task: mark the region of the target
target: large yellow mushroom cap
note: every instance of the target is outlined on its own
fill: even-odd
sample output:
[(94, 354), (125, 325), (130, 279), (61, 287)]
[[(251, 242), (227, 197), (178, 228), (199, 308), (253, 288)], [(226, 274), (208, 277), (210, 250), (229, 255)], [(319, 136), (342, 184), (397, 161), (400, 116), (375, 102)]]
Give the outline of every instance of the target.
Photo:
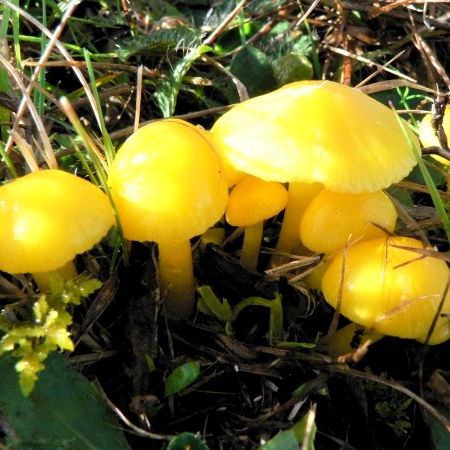
[(250, 99), (237, 105), (217, 119), (211, 131), (223, 159), (236, 169), (269, 181), (302, 181), (307, 183), (320, 182), (327, 189), (338, 192), (367, 192), (380, 190), (405, 177), (417, 162), (410, 144), (418, 140), (406, 126), (402, 127), (395, 113), (389, 108), (356, 89), (331, 81), (316, 81), (308, 80), (289, 84), (271, 93)]
[(217, 156), (205, 133), (200, 129), (184, 121), (172, 119), (167, 119), (154, 122), (139, 129), (127, 139), (118, 152), (109, 174), (109, 184), (125, 237), (129, 240), (167, 242), (188, 239), (202, 233), (219, 220), (225, 210), (228, 198), (227, 185)]
[(0, 187), (0, 270), (10, 273), (44, 272), (56, 270), (70, 261), (77, 255), (90, 249), (104, 237), (114, 222), (113, 212), (108, 198), (97, 186), (76, 176), (60, 170), (46, 170), (28, 174)]
[[(339, 302), (339, 311), (352, 321), (365, 327), (374, 329), (382, 334), (425, 341), (427, 335), (445, 290), (450, 273), (446, 263), (442, 260), (428, 256), (425, 257), (413, 249), (424, 249), (421, 242), (415, 239), (397, 236), (376, 239), (362, 242), (354, 245), (331, 262), (322, 280), (322, 288), (326, 301), (336, 308)], [(440, 343), (450, 338), (450, 318), (440, 317), (429, 342), (431, 345)], [(450, 314), (450, 293), (445, 298), (442, 313)]]

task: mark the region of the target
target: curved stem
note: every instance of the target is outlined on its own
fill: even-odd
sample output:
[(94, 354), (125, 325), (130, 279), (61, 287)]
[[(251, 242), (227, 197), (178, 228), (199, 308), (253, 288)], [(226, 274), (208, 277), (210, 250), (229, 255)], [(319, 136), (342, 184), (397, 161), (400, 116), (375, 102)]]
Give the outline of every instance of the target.
[[(299, 253), (302, 249), (299, 233), (300, 220), (305, 210), (311, 201), (323, 187), (320, 183), (312, 183), (294, 182), (289, 184), (288, 195), (288, 200), (280, 232), (275, 251), (281, 253)], [(272, 267), (283, 263), (283, 257), (280, 255), (273, 255), (271, 262)]]
[(40, 292), (42, 293), (50, 290), (51, 282), (52, 278), (57, 275), (61, 277), (65, 281), (76, 277), (78, 274), (72, 259), (63, 266), (55, 270), (47, 272), (38, 272), (32, 273), (33, 278), (39, 288)]
[(189, 240), (181, 240), (181, 241), (158, 243), (159, 255), (159, 274), (162, 288), (165, 292), (165, 307), (168, 317), (176, 319), (188, 318), (192, 314), (194, 307), (195, 289), (195, 285), (193, 273), (193, 266), (191, 245)]
[(253, 270), (257, 269), (258, 260), (262, 237), (263, 235), (263, 221), (251, 226), (245, 227), (244, 232), (244, 239), (240, 259), (240, 261), (244, 264), (249, 268)]

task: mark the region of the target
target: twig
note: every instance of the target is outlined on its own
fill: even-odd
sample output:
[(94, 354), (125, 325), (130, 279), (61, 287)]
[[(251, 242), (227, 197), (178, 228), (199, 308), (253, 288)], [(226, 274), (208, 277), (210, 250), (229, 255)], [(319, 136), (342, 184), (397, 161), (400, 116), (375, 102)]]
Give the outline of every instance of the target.
[(242, 0), (228, 15), (217, 27), (209, 36), (209, 37), (204, 40), (203, 45), (212, 45), (215, 41), (224, 31), (229, 23), (237, 16), (244, 6), (247, 0)]
[(365, 57), (358, 55), (353, 54), (343, 49), (331, 46), (325, 44), (324, 47), (338, 54), (345, 56), (350, 57), (366, 64), (375, 66), (381, 70), (395, 75), (399, 77), (414, 83), (418, 82), (415, 79), (396, 70), (388, 68)]
[(113, 412), (118, 416), (120, 420), (137, 434), (141, 436), (156, 440), (161, 440), (168, 441), (175, 436), (169, 435), (163, 435), (150, 432), (139, 427), (133, 424), (125, 415), (107, 396), (99, 382), (95, 379), (95, 384), (106, 402)]
[(136, 98), (135, 113), (133, 131), (135, 132), (139, 127), (141, 108), (142, 93), (143, 81), (143, 66), (141, 65), (138, 69), (137, 75)]

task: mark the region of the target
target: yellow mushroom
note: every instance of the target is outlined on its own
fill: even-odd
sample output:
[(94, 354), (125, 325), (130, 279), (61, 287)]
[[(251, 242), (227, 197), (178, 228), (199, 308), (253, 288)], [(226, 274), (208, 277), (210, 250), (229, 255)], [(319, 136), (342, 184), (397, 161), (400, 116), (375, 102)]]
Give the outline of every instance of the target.
[[(424, 248), (421, 242), (411, 238), (395, 236), (379, 238), (358, 243), (352, 246), (335, 258), (330, 264), (322, 280), (322, 287), (325, 300), (353, 322), (381, 334), (413, 339), (431, 344), (438, 344), (450, 338), (450, 294), (446, 294), (446, 287), (450, 275), (450, 271), (445, 261), (431, 256), (425, 256), (420, 253)], [(428, 335), (442, 299), (444, 305), (429, 337)]]
[(397, 217), (395, 206), (387, 195), (380, 191), (357, 194), (349, 194), (337, 193), (326, 190), (322, 190), (310, 203), (304, 212), (300, 222), (300, 239), (307, 248), (315, 252), (329, 254), (342, 250), (347, 245), (356, 240), (367, 240), (383, 236), (388, 232), (393, 232), (395, 228)]
[(167, 314), (175, 318), (186, 318), (192, 313), (194, 305), (194, 285), (193, 268), (190, 239), (203, 233), (218, 221), (224, 213), (228, 199), (227, 184), (223, 175), (219, 160), (204, 131), (182, 120), (166, 119), (154, 122), (139, 129), (127, 139), (118, 152), (109, 174), (109, 184), (122, 226), (124, 235), (127, 239), (137, 241), (153, 241), (158, 243), (159, 255), (159, 267), (161, 282), (167, 293), (165, 303)]
[(108, 197), (95, 185), (72, 174), (59, 170), (44, 170), (28, 174), (0, 187), (0, 270), (13, 274), (24, 273), (31, 273), (41, 290), (48, 290), (51, 273), (58, 273), (65, 279), (77, 276), (73, 261), (74, 257), (90, 249), (103, 238), (114, 223), (114, 217)]
[(255, 270), (257, 266), (260, 247), (263, 234), (263, 227), (264, 221), (276, 215), (284, 209), (286, 205), (288, 196), (287, 191), (283, 185), (277, 182), (267, 182), (252, 176), (246, 176), (234, 187), (230, 194), (228, 205), (226, 211), (226, 218), (227, 222), (234, 226), (244, 227), (244, 240), (242, 248), (240, 260), (250, 268)]
[[(405, 177), (417, 162), (410, 145), (411, 141), (416, 142), (417, 138), (401, 122), (391, 109), (358, 90), (332, 81), (316, 81), (308, 80), (289, 84), (271, 93), (252, 98), (235, 106), (217, 120), (211, 131), (222, 159), (236, 169), (268, 181), (289, 182), (290, 196), (281, 231), (283, 246), (295, 247), (298, 243), (298, 215), (290, 213), (291, 208), (296, 208), (297, 202), (302, 202), (303, 192), (302, 185), (294, 190), (294, 183), (318, 183), (331, 191), (347, 193), (373, 192), (383, 189)], [(290, 248), (276, 247), (281, 251), (290, 251)]]
[[(418, 132), (419, 137), (420, 141), (424, 147), (431, 147), (433, 146), (440, 147), (440, 143), (438, 138), (435, 133), (434, 129), (432, 125), (432, 115), (431, 113), (424, 116), (419, 125)], [(445, 109), (442, 126), (447, 137), (447, 139), (450, 139), (450, 106), (447, 106)], [(449, 160), (438, 155), (432, 155), (433, 159), (434, 158), (443, 164), (449, 166), (450, 162)]]

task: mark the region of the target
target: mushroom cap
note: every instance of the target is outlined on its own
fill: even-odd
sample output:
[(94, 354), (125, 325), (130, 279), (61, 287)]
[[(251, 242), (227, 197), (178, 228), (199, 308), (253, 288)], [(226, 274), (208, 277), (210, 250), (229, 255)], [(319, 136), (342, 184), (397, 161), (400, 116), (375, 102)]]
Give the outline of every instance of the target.
[(169, 242), (188, 239), (202, 233), (219, 220), (225, 210), (228, 198), (227, 186), (217, 155), (203, 130), (182, 120), (165, 119), (148, 124), (140, 128), (127, 139), (119, 150), (111, 167), (108, 181), (125, 237), (130, 240), (141, 241)]
[(308, 80), (289, 84), (273, 92), (250, 99), (235, 106), (218, 119), (211, 130), (221, 157), (236, 169), (269, 181), (289, 182), (297, 181), (322, 183), (326, 189), (338, 192), (367, 192), (380, 190), (405, 177), (417, 163), (409, 141), (416, 142), (416, 138), (406, 125), (402, 128), (400, 121), (392, 110), (356, 89), (331, 81), (318, 81)]
[[(432, 125), (432, 113), (425, 115), (419, 124), (418, 133), (420, 141), (424, 147), (428, 147), (435, 146), (440, 147), (440, 142), (436, 135)], [(442, 126), (448, 138), (450, 131), (450, 106), (447, 106), (445, 109)], [(450, 161), (449, 160), (438, 155), (432, 155), (433, 158), (446, 165), (450, 165)]]
[(103, 238), (114, 223), (114, 217), (108, 197), (95, 185), (72, 174), (59, 170), (44, 170), (28, 174), (0, 187), (0, 270), (10, 273), (45, 272), (58, 269), (70, 261), (77, 255), (90, 249)]
[(226, 219), (229, 224), (240, 227), (246, 227), (254, 225), (276, 215), (285, 208), (288, 198), (288, 194), (286, 188), (281, 184), (277, 182), (268, 182), (252, 176), (245, 176), (233, 189), (230, 194), (228, 205), (226, 211)]
[[(342, 253), (331, 262), (322, 280), (322, 288), (326, 301), (336, 308), (340, 301), (339, 311), (352, 321), (365, 327), (371, 328), (383, 334), (424, 341), (446, 288), (450, 272), (445, 261), (429, 256), (423, 257), (420, 253), (405, 248), (424, 249), (422, 243), (415, 239), (395, 236), (375, 239), (358, 243), (350, 247), (346, 253)], [(439, 317), (429, 343), (436, 344), (447, 340), (450, 336), (450, 318)], [(450, 294), (447, 294), (442, 312), (450, 313)], [(344, 275), (342, 282), (342, 270)]]
[(305, 210), (300, 223), (300, 238), (303, 244), (312, 251), (329, 254), (343, 249), (349, 242), (360, 239), (368, 240), (384, 236), (386, 231), (393, 232), (395, 228), (397, 217), (396, 209), (389, 197), (382, 191), (354, 194), (337, 193), (322, 189), (314, 198)]

